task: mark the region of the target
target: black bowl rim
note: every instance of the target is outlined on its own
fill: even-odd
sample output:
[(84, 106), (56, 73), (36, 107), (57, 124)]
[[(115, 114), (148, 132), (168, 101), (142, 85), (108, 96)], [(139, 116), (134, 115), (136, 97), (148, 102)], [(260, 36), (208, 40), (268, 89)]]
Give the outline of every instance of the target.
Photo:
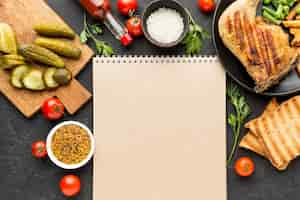
[[(147, 40), (149, 41), (156, 46), (163, 48), (169, 48), (177, 46), (177, 45), (183, 41), (189, 30), (189, 16), (187, 12), (186, 13), (186, 9), (179, 1), (175, 0), (154, 0), (147, 4), (142, 13), (142, 29)], [(176, 41), (169, 43), (162, 43), (155, 40), (151, 37), (146, 28), (146, 22), (145, 15), (149, 7), (155, 4), (160, 2), (164, 3), (168, 2), (166, 1), (173, 2), (179, 6), (184, 10), (184, 16), (182, 16), (184, 20), (184, 30), (182, 35)], [(164, 6), (167, 7), (169, 6)], [(181, 12), (180, 13), (181, 15)]]
[(217, 18), (217, 14), (222, 1), (223, 0), (220, 0), (217, 5), (215, 10), (213, 18), (212, 29), (213, 43), (216, 50), (217, 55), (219, 58), (219, 60), (223, 66), (223, 67), (228, 75), (236, 82), (241, 86), (246, 89), (246, 90), (259, 95), (271, 97), (273, 96), (275, 97), (286, 96), (294, 94), (300, 91), (300, 87), (296, 89), (285, 92), (270, 92), (266, 91), (262, 93), (259, 93), (255, 92), (255, 90), (242, 82), (231, 73), (225, 66), (225, 64), (219, 56), (220, 54), (216, 39), (217, 35), (216, 37), (215, 23), (218, 23)]

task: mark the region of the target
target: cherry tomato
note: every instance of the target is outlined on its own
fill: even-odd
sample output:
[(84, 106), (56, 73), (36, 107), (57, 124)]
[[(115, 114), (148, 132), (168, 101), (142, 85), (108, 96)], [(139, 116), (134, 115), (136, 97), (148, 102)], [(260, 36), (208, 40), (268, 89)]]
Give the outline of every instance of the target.
[(126, 26), (127, 27), (129, 34), (135, 37), (137, 37), (143, 35), (142, 24), (141, 26), (142, 22), (141, 19), (139, 17), (135, 16), (131, 17), (128, 21), (127, 19)]
[(107, 11), (111, 9), (110, 1), (108, 0), (104, 0), (103, 5), (104, 6), (102, 6), (105, 11)]
[(118, 0), (117, 2), (117, 6), (120, 13), (126, 16), (132, 15), (136, 10), (138, 6), (138, 1), (136, 0)]
[(69, 197), (77, 195), (80, 192), (81, 186), (80, 180), (78, 176), (74, 175), (65, 175), (61, 180), (59, 185), (62, 193), (66, 196)]
[(215, 0), (198, 0), (198, 5), (200, 10), (206, 13), (209, 13), (214, 11), (215, 7)]
[(248, 157), (242, 157), (238, 159), (235, 164), (235, 169), (236, 173), (240, 176), (245, 177), (252, 175), (255, 169), (255, 166), (253, 161)]
[(57, 120), (61, 118), (64, 114), (64, 106), (60, 100), (56, 98), (52, 97), (54, 98), (50, 98), (45, 101), (42, 107), (42, 110), (44, 117), (50, 120)]
[(36, 157), (37, 158), (42, 158), (46, 157), (47, 153), (46, 147), (46, 143), (43, 141), (37, 141), (33, 143), (32, 146), (32, 155)]

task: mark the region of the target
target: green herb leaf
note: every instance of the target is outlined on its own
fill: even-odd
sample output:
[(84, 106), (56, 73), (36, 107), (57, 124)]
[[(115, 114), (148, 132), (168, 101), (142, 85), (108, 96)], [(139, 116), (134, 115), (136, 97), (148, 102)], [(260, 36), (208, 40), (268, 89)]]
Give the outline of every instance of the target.
[(103, 31), (99, 24), (94, 24), (90, 26), (91, 32), (96, 35), (104, 33), (103, 32)]
[(80, 39), (81, 43), (86, 43), (88, 39), (88, 38), (87, 34), (85, 30), (83, 30), (80, 35)]
[(237, 120), (236, 121), (236, 116), (234, 114), (230, 113), (228, 119), (228, 124), (233, 128), (237, 127), (236, 126)]
[(202, 43), (201, 39), (193, 34), (186, 46), (186, 54), (190, 55), (199, 54), (202, 47)]
[(95, 42), (96, 49), (98, 54), (101, 55), (108, 57), (112, 56), (114, 53), (113, 48), (105, 43), (105, 42), (97, 40)]
[(103, 55), (109, 57), (113, 55), (114, 53), (113, 48), (111, 46), (107, 45), (104, 43), (103, 46)]
[(229, 101), (233, 107), (234, 109), (234, 113), (230, 113), (228, 117), (228, 123), (232, 129), (234, 142), (228, 158), (227, 161), (228, 166), (231, 162), (237, 146), (242, 125), (248, 116), (250, 115), (251, 111), (249, 104), (247, 102), (245, 97), (241, 95), (239, 90), (237, 86), (231, 83), (227, 88), (227, 95), (229, 99)]
[(199, 54), (202, 48), (204, 39), (208, 39), (210, 37), (208, 32), (202, 28), (202, 27), (195, 23), (195, 21), (192, 16), (190, 12), (187, 9), (187, 13), (188, 13), (190, 18), (190, 22), (189, 31), (186, 36), (182, 43), (185, 47), (185, 53), (188, 55), (192, 55)]
[(95, 35), (98, 35), (103, 33), (103, 31), (99, 25), (100, 24), (94, 24), (90, 25), (87, 21), (86, 15), (84, 12), (84, 22), (83, 20), (84, 27), (80, 35), (80, 41), (83, 43), (85, 43), (89, 40), (87, 39), (92, 39), (95, 45), (97, 55), (110, 56), (112, 56), (114, 53), (113, 48), (109, 45), (105, 43), (105, 42), (98, 39), (97, 39)]

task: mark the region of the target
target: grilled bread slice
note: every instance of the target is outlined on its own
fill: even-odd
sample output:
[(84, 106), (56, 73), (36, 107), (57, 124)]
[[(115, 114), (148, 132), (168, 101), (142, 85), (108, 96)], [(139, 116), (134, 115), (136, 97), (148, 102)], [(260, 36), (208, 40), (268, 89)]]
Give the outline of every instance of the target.
[(300, 155), (300, 96), (296, 96), (281, 104), (274, 112), (268, 113), (260, 118), (254, 121), (252, 125), (249, 127), (251, 132), (261, 139), (266, 153), (273, 166), (280, 170), (286, 169), (290, 162), (298, 156)]
[[(254, 126), (256, 121), (269, 114), (273, 112), (279, 107), (279, 103), (277, 102), (276, 98), (272, 98), (271, 100), (266, 107), (264, 112), (263, 112), (261, 116), (255, 119), (251, 120), (244, 125), (244, 127), (248, 129), (255, 128)], [(252, 133), (255, 134), (257, 136), (255, 132)]]
[(258, 154), (259, 155), (264, 157), (268, 159), (267, 154), (265, 151), (264, 145), (263, 144), (261, 140), (251, 132), (248, 132), (242, 139), (239, 145), (239, 147), (252, 151)]
[[(239, 145), (239, 147), (241, 147), (252, 151), (264, 157), (268, 158), (265, 150), (264, 145), (260, 138), (256, 135), (250, 131), (242, 138), (242, 139)], [(245, 126), (247, 128), (251, 127), (255, 121), (256, 120), (268, 114), (269, 113), (274, 112), (275, 109), (278, 108), (279, 105), (276, 99), (274, 97), (268, 104), (265, 109), (265, 110), (260, 117), (257, 118), (248, 122)]]
[(277, 83), (290, 71), (296, 66), (294, 64), (297, 60), (298, 54), (295, 48), (290, 47), (288, 34), (279, 26), (267, 23), (260, 17), (256, 17), (256, 11), (260, 0), (236, 0), (228, 7), (225, 10), (222, 14), (218, 22), (219, 34), (225, 46), (238, 58), (245, 68), (248, 73), (254, 81), (256, 85), (255, 90), (260, 93)]

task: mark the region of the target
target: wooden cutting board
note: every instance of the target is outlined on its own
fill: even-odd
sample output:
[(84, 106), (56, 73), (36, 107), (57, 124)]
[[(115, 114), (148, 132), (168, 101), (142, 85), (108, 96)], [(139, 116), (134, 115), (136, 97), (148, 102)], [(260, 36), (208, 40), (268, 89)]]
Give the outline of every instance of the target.
[[(40, 92), (34, 92), (16, 89), (11, 86), (9, 82), (9, 73), (0, 70), (0, 91), (23, 113), (26, 117), (30, 117), (40, 109), (44, 100), (53, 96), (57, 96), (63, 103), (70, 114), (74, 114), (79, 108), (91, 98), (91, 93), (82, 86), (77, 80), (73, 80), (70, 85), (56, 89), (56, 90)], [(16, 33), (18, 42), (19, 44), (32, 43), (37, 36), (32, 27), (34, 24), (42, 22), (59, 23), (65, 23), (47, 4), (44, 0), (0, 0), (0, 22), (9, 23)], [(75, 46), (81, 47), (82, 53), (81, 60), (73, 60), (65, 59), (66, 67), (71, 70), (74, 76), (75, 76), (82, 70), (93, 55), (93, 51), (86, 45), (81, 45), (78, 35), (74, 41)]]

